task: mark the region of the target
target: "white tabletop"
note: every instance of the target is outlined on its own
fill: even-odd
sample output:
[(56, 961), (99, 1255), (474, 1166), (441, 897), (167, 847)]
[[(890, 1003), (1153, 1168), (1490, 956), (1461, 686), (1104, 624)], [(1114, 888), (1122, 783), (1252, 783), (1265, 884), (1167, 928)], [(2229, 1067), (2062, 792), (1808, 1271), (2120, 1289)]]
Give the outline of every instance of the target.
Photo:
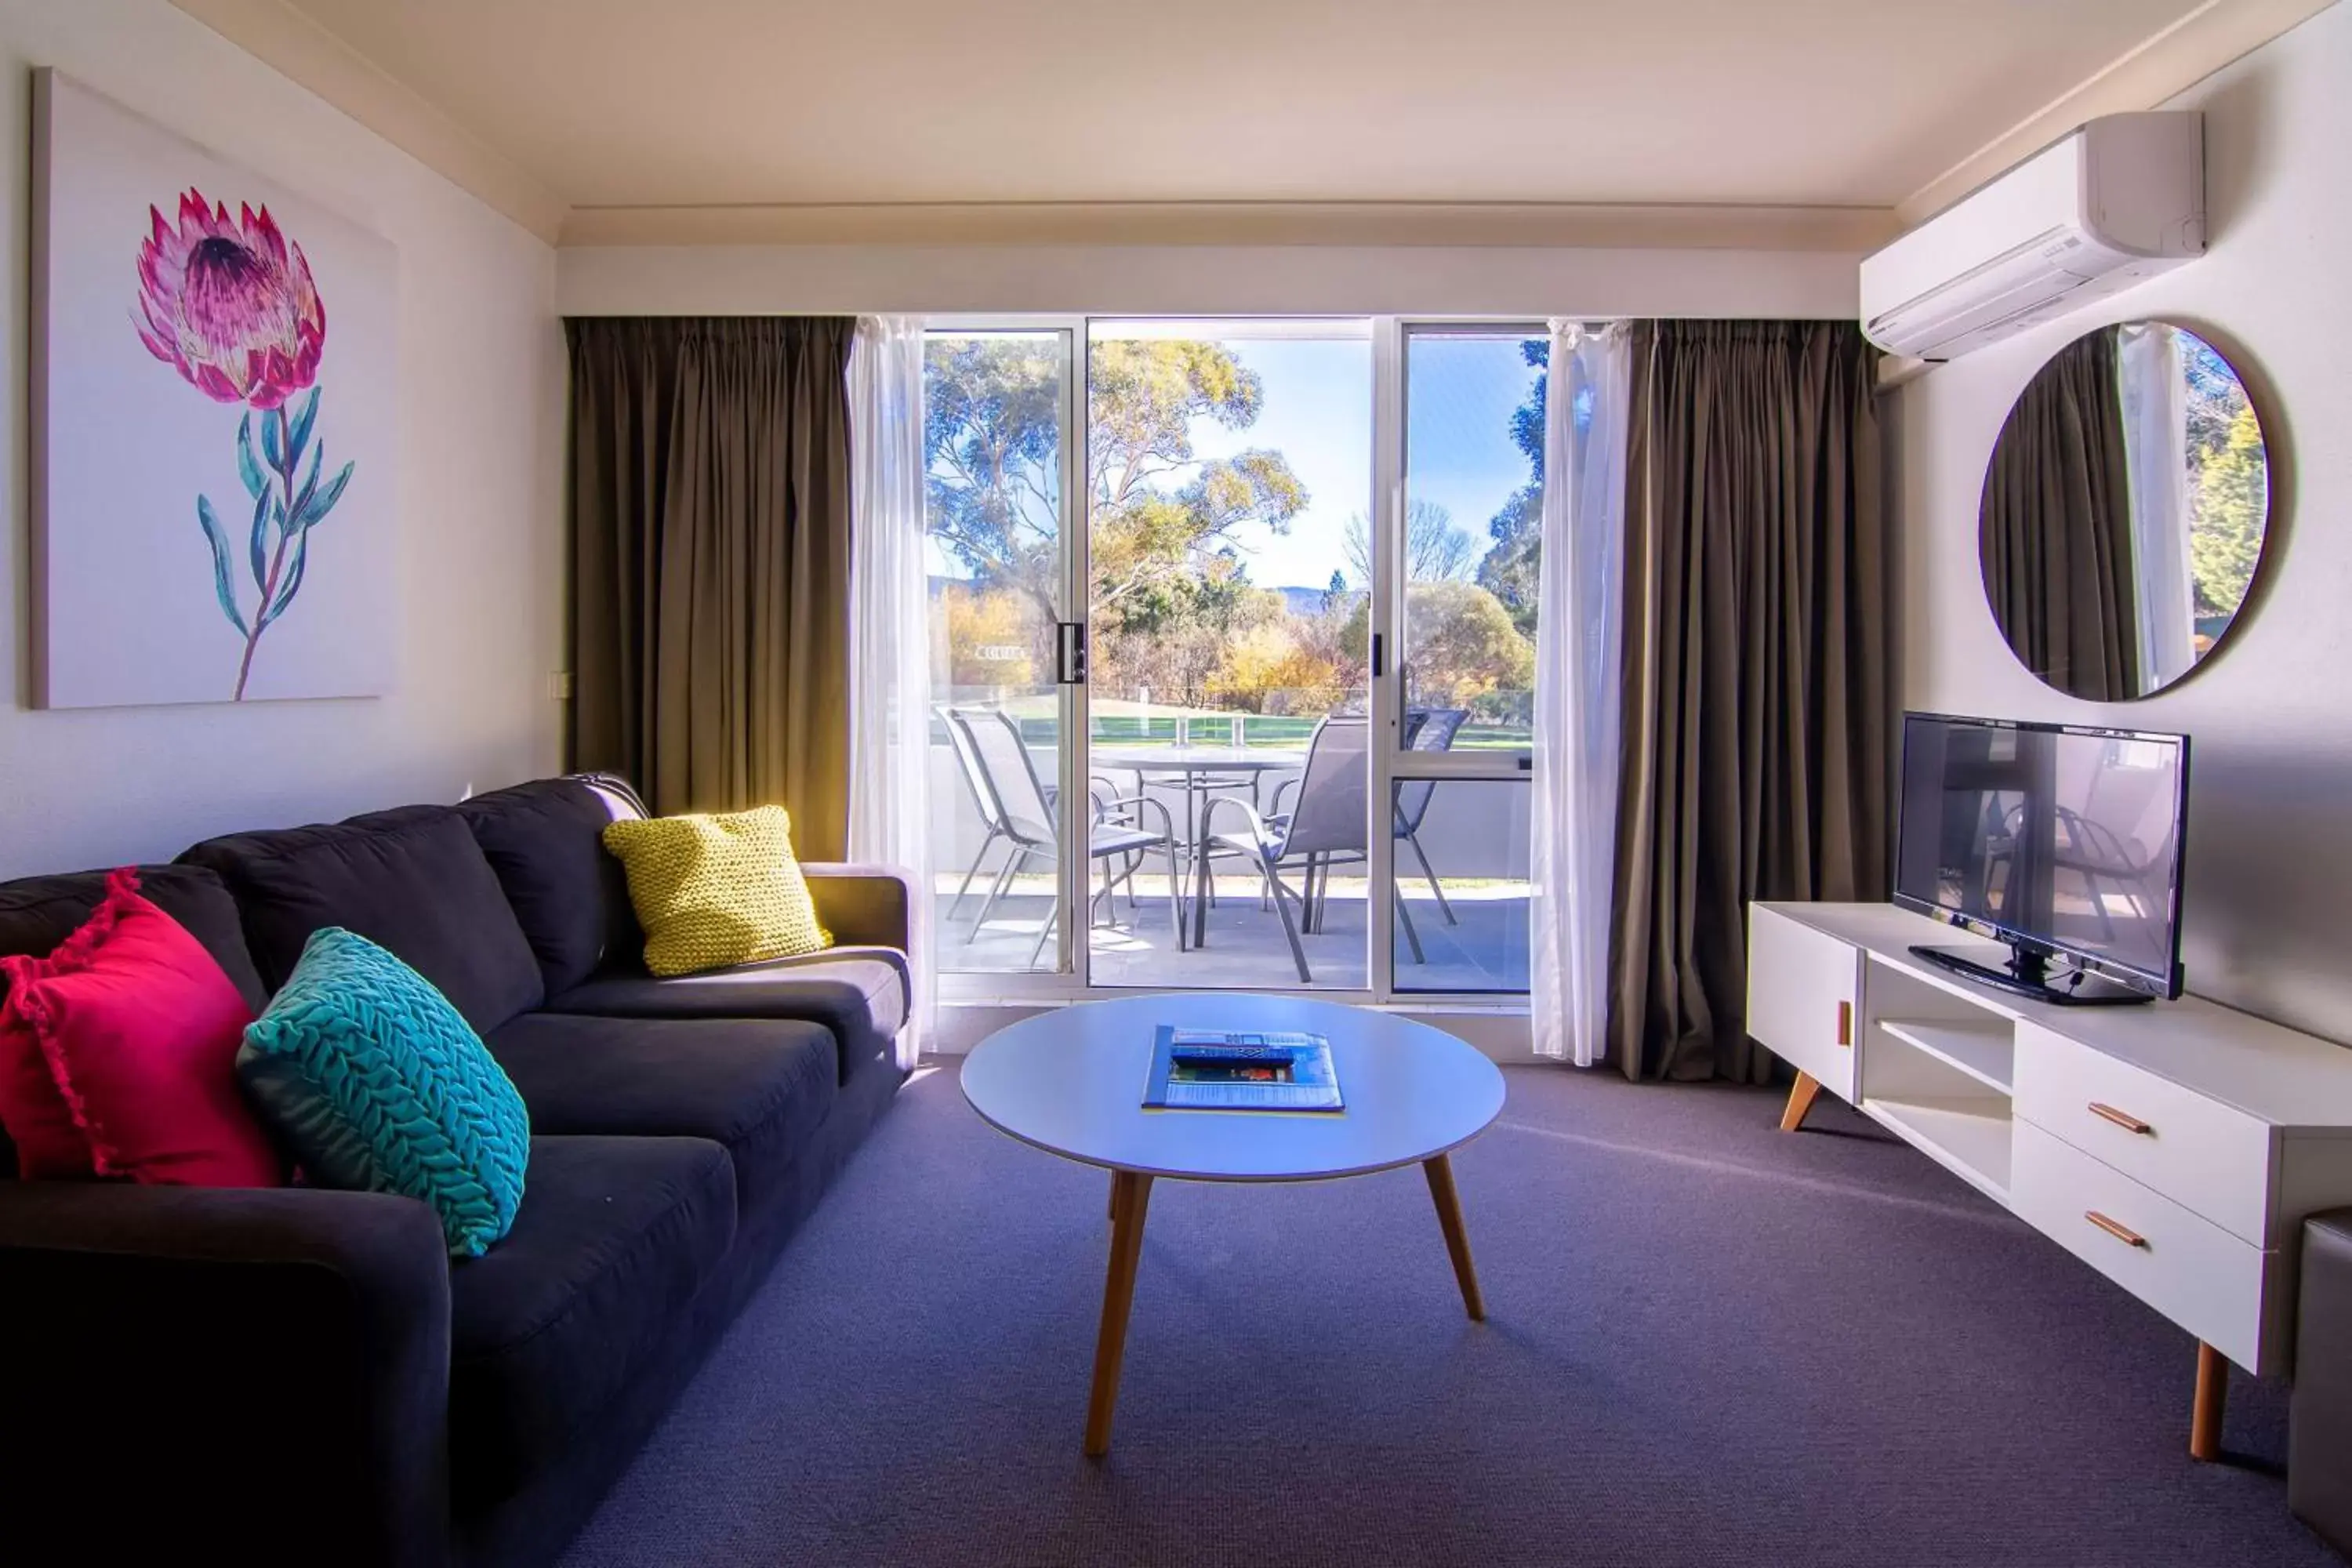
[[(1451, 1035), (1397, 1016), (1287, 996), (1192, 994), (1146, 996), (1066, 1006), (1013, 1024), (983, 1040), (965, 1060), (961, 1079), (966, 1098), (983, 1120), (1016, 1139), (1084, 1163), (1181, 1179), (1232, 1181), (1308, 1180), (1369, 1173), (1428, 1159), (1472, 1139), (1498, 1115), (1506, 1097), (1502, 1074), (1485, 1055)], [(1346, 1109), (1335, 1114), (1144, 1110), (1141, 1106), (1158, 1025), (1197, 1027), (1303, 1031), (1328, 1037)]]

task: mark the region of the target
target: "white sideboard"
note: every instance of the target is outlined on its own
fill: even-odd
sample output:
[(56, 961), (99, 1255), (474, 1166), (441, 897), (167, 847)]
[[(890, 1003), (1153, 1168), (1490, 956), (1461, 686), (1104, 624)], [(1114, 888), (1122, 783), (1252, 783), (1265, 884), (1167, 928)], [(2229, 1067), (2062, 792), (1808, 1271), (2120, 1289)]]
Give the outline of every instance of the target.
[(1999, 962), (2004, 950), (1930, 920), (1884, 904), (1759, 903), (1750, 906), (1748, 1032), (1800, 1071), (1781, 1124), (1794, 1131), (1822, 1089), (1850, 1102), (2195, 1336), (2200, 1343), (2189, 1447), (2200, 1459), (2217, 1458), (2226, 1372), (2221, 1358), (2265, 1375), (2288, 1370), (2300, 1224), (2310, 1212), (2352, 1203), (2352, 1050), (2197, 998), (2121, 1006), (2057, 1006), (1975, 984), (1915, 956), (1914, 944), (1961, 950)]

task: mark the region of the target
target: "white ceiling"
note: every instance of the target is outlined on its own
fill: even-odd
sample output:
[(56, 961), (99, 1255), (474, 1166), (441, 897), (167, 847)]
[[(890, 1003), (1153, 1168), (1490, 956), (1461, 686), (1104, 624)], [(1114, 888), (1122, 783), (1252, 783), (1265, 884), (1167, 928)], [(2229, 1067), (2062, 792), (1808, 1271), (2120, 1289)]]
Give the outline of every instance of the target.
[[(2314, 10), (2263, 0), (282, 0), (569, 208), (966, 203), (1385, 202), (1895, 206), (2166, 33), (2220, 10)], [(251, 0), (179, 0), (191, 12), (253, 11)]]

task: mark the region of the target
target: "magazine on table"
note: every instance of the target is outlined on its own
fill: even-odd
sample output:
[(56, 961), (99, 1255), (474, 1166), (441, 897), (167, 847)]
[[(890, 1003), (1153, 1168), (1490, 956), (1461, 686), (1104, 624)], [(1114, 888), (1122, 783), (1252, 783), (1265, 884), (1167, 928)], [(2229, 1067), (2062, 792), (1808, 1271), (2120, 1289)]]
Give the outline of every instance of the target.
[(1143, 1103), (1145, 1109), (1332, 1113), (1345, 1110), (1328, 1038), (1318, 1035), (1292, 1032), (1204, 1029), (1159, 1026)]

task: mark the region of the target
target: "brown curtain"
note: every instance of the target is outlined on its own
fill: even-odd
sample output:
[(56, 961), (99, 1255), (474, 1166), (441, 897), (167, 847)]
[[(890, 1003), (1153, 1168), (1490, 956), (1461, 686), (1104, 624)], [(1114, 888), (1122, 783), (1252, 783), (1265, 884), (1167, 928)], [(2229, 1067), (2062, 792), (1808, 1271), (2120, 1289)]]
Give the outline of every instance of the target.
[(1769, 1079), (1772, 1058), (1744, 1034), (1745, 919), (1748, 900), (1883, 899), (1887, 886), (1891, 646), (1873, 351), (1853, 323), (1662, 321), (1637, 325), (1633, 344), (1627, 472), (1622, 742), (1617, 881), (1611, 956), (1610, 1048), (1629, 1078)]
[(2080, 337), (2052, 358), (2021, 394), (2000, 434), (1986, 475), (1980, 510), (1980, 557), (1987, 596), (2004, 637), (2023, 664), (2059, 689), (2092, 700), (2126, 700), (2141, 695), (2128, 462), (2118, 377), (2119, 329), (2108, 328)]
[(572, 381), (570, 448), (572, 638), (572, 766), (625, 774), (660, 814), (782, 804), (792, 815), (796, 848), (807, 858), (840, 858), (846, 846), (849, 461), (845, 372), (855, 324), (849, 318), (570, 319)]

